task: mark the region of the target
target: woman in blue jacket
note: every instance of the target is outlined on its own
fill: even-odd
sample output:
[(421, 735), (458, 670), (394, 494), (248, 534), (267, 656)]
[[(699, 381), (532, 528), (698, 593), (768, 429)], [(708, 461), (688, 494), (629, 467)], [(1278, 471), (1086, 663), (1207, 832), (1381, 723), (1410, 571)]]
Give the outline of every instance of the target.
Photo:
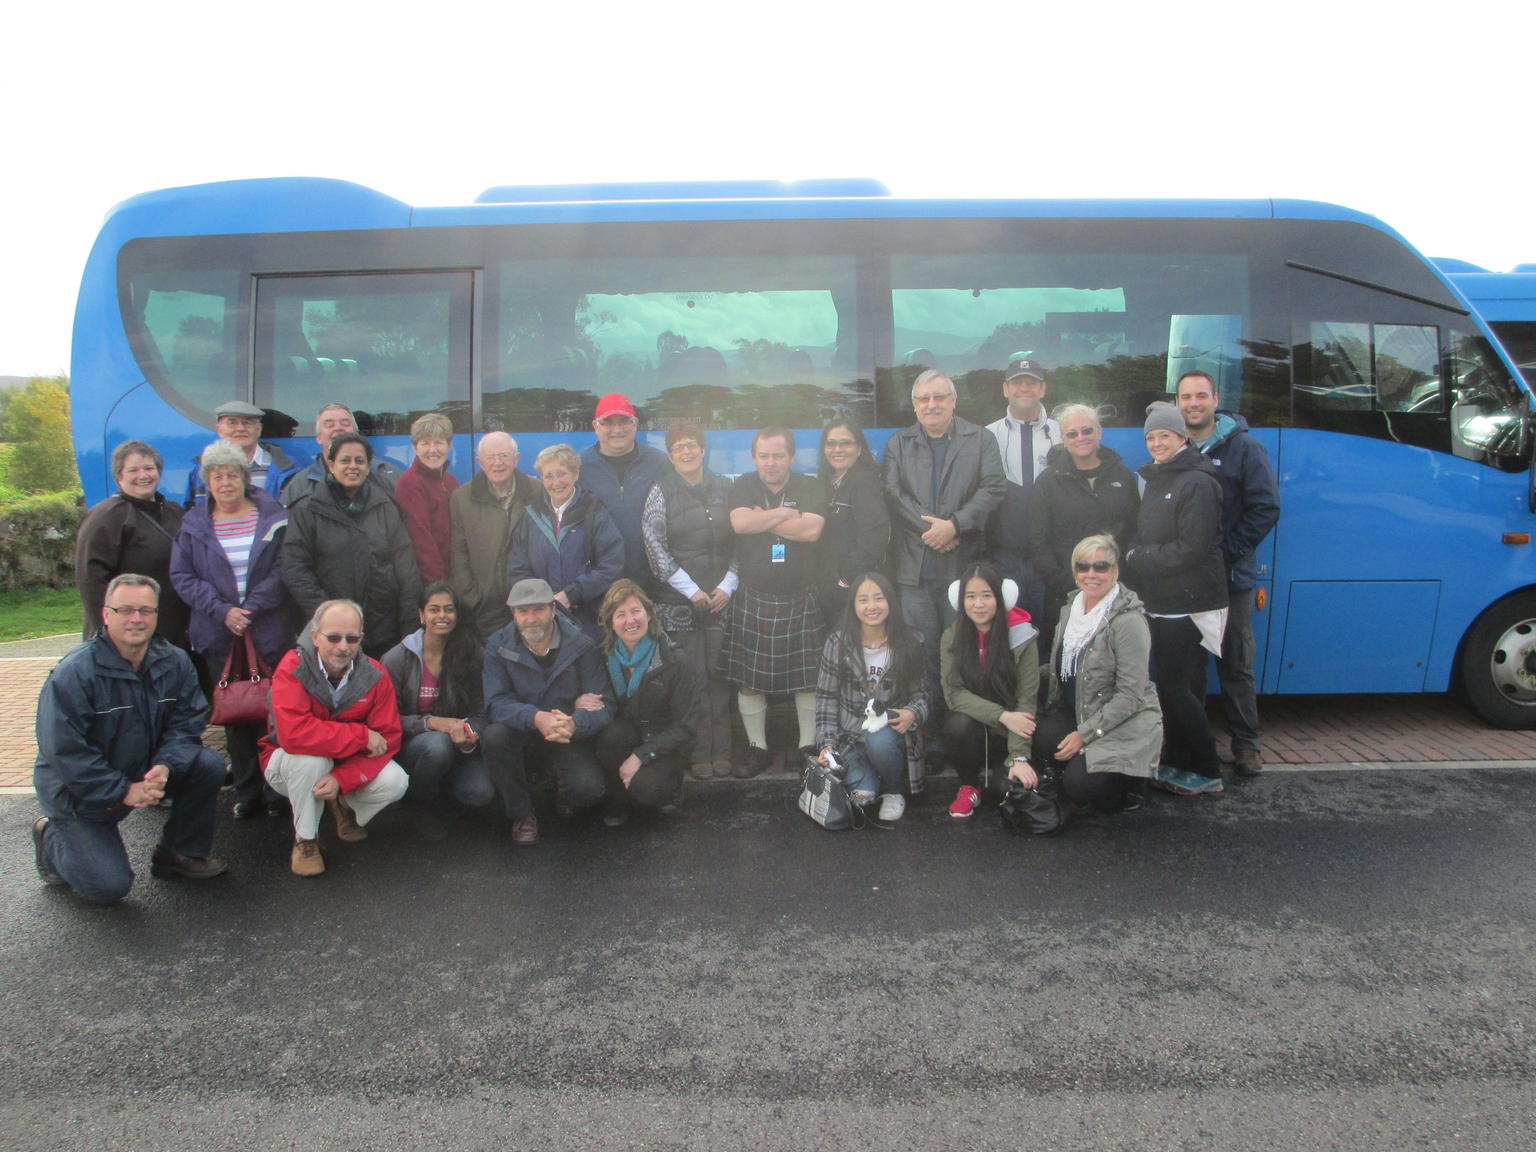
[[(242, 644), (248, 633), (259, 655), (273, 668), (294, 643), (297, 624), (282, 577), (281, 554), (289, 511), (264, 491), (251, 487), (249, 464), (242, 449), (222, 439), (207, 448), (200, 457), (201, 479), (207, 493), (183, 518), (173, 545), (170, 576), (174, 589), (190, 608), (189, 635), (191, 646), (205, 662), (210, 676), (216, 680), (234, 644)], [(281, 799), (264, 785), (256, 751), (262, 725), (226, 725), (226, 740), (235, 786), (235, 818), (247, 819), (281, 805)]]
[(528, 578), (544, 579), (554, 591), (557, 608), (571, 616), (594, 642), (603, 636), (597, 621), (597, 609), (610, 586), (623, 574), (624, 542), (610, 515), (597, 498), (579, 486), (580, 458), (569, 445), (561, 444), (544, 449), (535, 460), (535, 468), (545, 492), (530, 505), (514, 529), (508, 547), (508, 586)]

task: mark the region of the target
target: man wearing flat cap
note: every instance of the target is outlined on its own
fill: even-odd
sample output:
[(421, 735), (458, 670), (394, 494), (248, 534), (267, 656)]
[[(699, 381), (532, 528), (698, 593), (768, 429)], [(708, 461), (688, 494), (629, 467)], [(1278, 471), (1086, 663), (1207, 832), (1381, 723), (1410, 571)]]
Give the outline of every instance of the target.
[[(219, 438), (233, 443), (245, 453), (250, 466), (250, 484), (277, 499), (283, 484), (301, 468), (276, 444), (259, 440), (264, 414), (262, 409), (242, 400), (231, 400), (220, 404), (214, 409), (215, 421), (214, 430)], [(201, 456), (194, 458), (189, 474), (184, 506), (190, 509), (206, 490), (201, 477)]]
[(512, 842), (521, 847), (538, 843), (539, 828), (529, 787), (530, 769), (554, 775), (558, 811), (564, 814), (599, 805), (606, 796), (605, 779), (594, 752), (593, 737), (611, 721), (610, 690), (603, 656), (578, 625), (556, 610), (553, 590), (545, 580), (531, 577), (517, 582), (506, 597), (513, 619), (486, 642), (483, 670), (485, 712), (489, 722), (481, 740), (484, 757), (512, 827)]

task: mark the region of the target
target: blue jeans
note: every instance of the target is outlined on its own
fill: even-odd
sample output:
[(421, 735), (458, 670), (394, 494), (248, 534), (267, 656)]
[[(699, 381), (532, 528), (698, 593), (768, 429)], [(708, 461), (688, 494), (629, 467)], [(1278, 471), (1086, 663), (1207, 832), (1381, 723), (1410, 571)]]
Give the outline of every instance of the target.
[(409, 798), (430, 803), (438, 797), (446, 779), (454, 799), (464, 806), (479, 807), (489, 804), (496, 794), (483, 758), (478, 752), (467, 754), (460, 753), (446, 732), (427, 731), (403, 739), (398, 761), (410, 779)]
[[(46, 867), (60, 876), (70, 888), (92, 903), (110, 906), (126, 897), (135, 877), (118, 827), (121, 818), (101, 821), (66, 816), (52, 818), (44, 836), (43, 856)], [(211, 750), (201, 749), (188, 767), (171, 772), (165, 794), (173, 800), (160, 841), (160, 847), (188, 858), (203, 859), (210, 855), (216, 819), (217, 798), (225, 776), (224, 760)]]
[(906, 741), (904, 736), (888, 726), (876, 732), (864, 734), (859, 743), (840, 758), (846, 769), (844, 781), (851, 793), (866, 793), (870, 795), (899, 794), (904, 791), (903, 782), (906, 775)]

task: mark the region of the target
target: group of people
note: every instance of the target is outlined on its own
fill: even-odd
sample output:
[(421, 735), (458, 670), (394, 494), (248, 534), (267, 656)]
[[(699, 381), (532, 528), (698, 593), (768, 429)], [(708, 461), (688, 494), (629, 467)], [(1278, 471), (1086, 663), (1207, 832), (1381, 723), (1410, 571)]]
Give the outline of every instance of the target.
[[(854, 799), (897, 821), (937, 759), (960, 777), (950, 815), (969, 817), (1006, 773), (1033, 787), (1050, 770), (1072, 801), (1110, 812), (1136, 802), (1142, 780), (1185, 794), (1221, 791), (1220, 769), (1203, 706), (1206, 649), (1218, 653), (1239, 771), (1260, 770), (1246, 605), (1255, 548), (1279, 516), (1272, 469), (1239, 417), (1219, 411), (1212, 378), (1195, 372), (1179, 380), (1177, 402), (1150, 405), (1144, 430), (1152, 460), (1137, 477), (1103, 444), (1097, 411), (1075, 403), (1045, 416), (1046, 373), (1022, 356), (1005, 373), (1006, 416), (984, 429), (957, 416), (954, 382), (932, 369), (913, 382), (914, 424), (893, 434), (879, 462), (857, 421), (835, 418), (822, 432), (817, 476), (794, 473), (794, 433), (765, 427), (752, 438), (753, 469), (732, 481), (709, 470), (706, 432), (688, 423), (667, 428), (664, 451), (637, 443), (638, 413), (621, 393), (598, 402), (592, 447), (549, 446), (523, 474), (516, 440), (499, 430), (480, 437), (475, 477), (462, 486), (448, 470), (452, 427), (437, 413), (415, 421), (409, 470), (378, 459), (347, 408), (328, 404), (316, 417), (317, 460), (303, 470), (260, 435), (261, 410), (236, 400), (216, 409), (218, 439), (201, 453), (181, 505), (158, 491), (163, 461), (151, 444), (129, 440), (112, 455), (120, 492), (89, 511), (76, 550), (87, 642), (61, 661), (39, 701), (37, 790), (45, 813), (33, 826), (39, 872), (103, 903), (122, 897), (133, 877), (114, 824), (133, 808), (171, 798), (173, 813), (152, 864), (157, 874), (202, 879), (224, 870), (210, 854), (217, 758), (199, 745), (205, 696), (247, 650), (274, 668), (268, 721), (226, 728), (237, 820), (267, 814), (292, 818), (294, 874), (323, 873), (318, 829), (328, 809), (339, 840), (361, 840), (374, 814), (406, 795), (425, 805), (445, 791), (463, 805), (502, 804), (514, 845), (539, 842), (533, 793), (552, 784), (558, 813), (590, 808), (616, 826), (638, 805), (668, 812), (680, 802), (683, 778), (753, 777), (768, 767), (768, 698), (792, 697), (801, 756), (837, 761)], [(732, 698), (747, 738), (744, 753), (732, 753)]]

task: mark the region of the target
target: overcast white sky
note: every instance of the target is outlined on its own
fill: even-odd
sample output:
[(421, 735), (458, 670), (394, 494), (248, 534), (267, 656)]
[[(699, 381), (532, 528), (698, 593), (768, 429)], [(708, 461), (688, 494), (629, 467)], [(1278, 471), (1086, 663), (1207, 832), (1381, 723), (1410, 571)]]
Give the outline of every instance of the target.
[(1223, 2), (1074, 4), (1070, 13), (960, 0), (918, 8), (779, 0), (771, 5), (562, 3), (554, 15), (531, 3), (494, 7), (443, 0), (414, 7), (343, 0), (226, 5), (149, 0), (134, 6), (32, 6), (24, 24), (10, 17), (5, 73), (6, 178), (0, 192), (0, 376), (67, 371), (74, 296), (86, 256), (104, 211), (123, 198), (155, 188), (233, 178), (303, 175), (351, 179), (415, 204), (464, 203), (495, 183), (872, 176), (903, 196), (1110, 197), (1296, 197), (1334, 201), (1380, 216), (1429, 256), (1458, 256), (1497, 270), (1536, 258), (1532, 197), (1530, 51), (1536, 8), (1477, 0), (1427, 6), (1305, 1), (1260, 6)]

